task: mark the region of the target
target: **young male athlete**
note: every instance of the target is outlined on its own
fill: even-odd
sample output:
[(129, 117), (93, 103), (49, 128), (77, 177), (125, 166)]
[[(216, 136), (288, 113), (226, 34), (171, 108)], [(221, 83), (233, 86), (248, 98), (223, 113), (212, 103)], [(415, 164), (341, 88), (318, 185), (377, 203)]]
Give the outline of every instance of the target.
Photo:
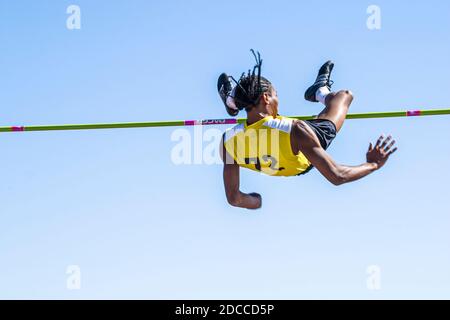
[(292, 176), (301, 175), (316, 167), (323, 176), (336, 186), (360, 179), (381, 168), (397, 149), (391, 136), (380, 136), (375, 145), (370, 144), (366, 156), (366, 162), (358, 166), (349, 166), (336, 163), (326, 150), (342, 127), (354, 95), (348, 90), (331, 92), (330, 76), (334, 66), (334, 62), (328, 61), (320, 68), (315, 82), (306, 91), (304, 96), (307, 101), (322, 103), (325, 107), (315, 119), (303, 121), (280, 116), (278, 112), (278, 101), (277, 92), (271, 82), (261, 76), (262, 59), (252, 51), (257, 63), (252, 72), (244, 73), (238, 81), (224, 73), (220, 75), (218, 82), (218, 92), (230, 116), (235, 116), (244, 108), (247, 113), (247, 121), (226, 131), (221, 142), (222, 158), (224, 162), (223, 178), (228, 202), (233, 206), (251, 209), (261, 208), (262, 197), (256, 193), (245, 194), (239, 190), (239, 166), (275, 176)]

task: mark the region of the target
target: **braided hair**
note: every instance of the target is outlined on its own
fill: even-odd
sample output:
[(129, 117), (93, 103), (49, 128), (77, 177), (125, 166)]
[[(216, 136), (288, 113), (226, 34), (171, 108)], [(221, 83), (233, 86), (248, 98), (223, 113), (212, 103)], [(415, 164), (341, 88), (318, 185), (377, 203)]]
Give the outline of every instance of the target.
[(255, 52), (252, 48), (251, 51), (256, 61), (256, 65), (254, 67), (252, 72), (249, 70), (247, 74), (243, 73), (237, 82), (233, 77), (232, 79), (236, 84), (233, 96), (235, 104), (239, 110), (244, 110), (248, 111), (258, 104), (263, 93), (271, 90), (272, 86), (271, 82), (265, 78), (261, 76), (261, 68), (263, 60), (261, 58), (259, 52), (255, 53)]

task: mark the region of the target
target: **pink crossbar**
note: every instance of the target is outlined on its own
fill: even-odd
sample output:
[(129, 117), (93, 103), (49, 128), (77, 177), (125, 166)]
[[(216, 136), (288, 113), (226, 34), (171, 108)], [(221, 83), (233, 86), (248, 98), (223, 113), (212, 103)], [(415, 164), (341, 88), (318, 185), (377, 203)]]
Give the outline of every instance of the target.
[(231, 124), (235, 124), (237, 123), (237, 119), (213, 119), (209, 120), (186, 120), (185, 123), (186, 126), (205, 125), (216, 125)]
[(26, 131), (24, 130), (26, 129), (22, 126), (12, 126), (11, 129), (11, 131), (16, 132)]
[(411, 111), (407, 111), (407, 116), (419, 116), (421, 115), (421, 111), (419, 110), (409, 110)]

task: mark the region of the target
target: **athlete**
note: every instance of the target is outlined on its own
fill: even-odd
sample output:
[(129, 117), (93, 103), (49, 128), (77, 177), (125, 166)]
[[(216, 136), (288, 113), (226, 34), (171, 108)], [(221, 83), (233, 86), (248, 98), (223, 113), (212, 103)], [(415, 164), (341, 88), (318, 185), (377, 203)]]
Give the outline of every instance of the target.
[(336, 92), (331, 91), (332, 82), (330, 78), (334, 63), (328, 60), (320, 69), (314, 83), (305, 91), (304, 98), (308, 101), (321, 103), (326, 107), (312, 120), (302, 121), (278, 115), (278, 100), (277, 91), (270, 81), (261, 76), (262, 61), (259, 54), (251, 50), (256, 60), (256, 64), (252, 72), (244, 73), (238, 81), (224, 73), (218, 78), (218, 91), (227, 111), (231, 116), (235, 116), (242, 110), (247, 111), (247, 121), (225, 131), (222, 140), (221, 154), (224, 164), (223, 176), (227, 201), (233, 206), (250, 209), (259, 209), (263, 203), (259, 193), (244, 193), (240, 191), (240, 166), (249, 169), (276, 176), (295, 176), (305, 174), (314, 167), (329, 181), (335, 185), (340, 185), (360, 179), (381, 168), (396, 150), (395, 142), (390, 135), (388, 137), (380, 136), (374, 146), (370, 143), (366, 156), (366, 163), (356, 166), (339, 165), (326, 151), (342, 127), (353, 98), (351, 91), (343, 90)]

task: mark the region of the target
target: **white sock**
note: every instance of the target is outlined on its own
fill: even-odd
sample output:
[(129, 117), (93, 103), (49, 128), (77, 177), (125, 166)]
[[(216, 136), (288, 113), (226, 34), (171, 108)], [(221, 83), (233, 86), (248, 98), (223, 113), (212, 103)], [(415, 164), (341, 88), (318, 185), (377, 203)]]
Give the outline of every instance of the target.
[(318, 101), (325, 105), (325, 100), (327, 96), (330, 92), (330, 90), (325, 86), (320, 88), (319, 88), (316, 92), (315, 96)]

